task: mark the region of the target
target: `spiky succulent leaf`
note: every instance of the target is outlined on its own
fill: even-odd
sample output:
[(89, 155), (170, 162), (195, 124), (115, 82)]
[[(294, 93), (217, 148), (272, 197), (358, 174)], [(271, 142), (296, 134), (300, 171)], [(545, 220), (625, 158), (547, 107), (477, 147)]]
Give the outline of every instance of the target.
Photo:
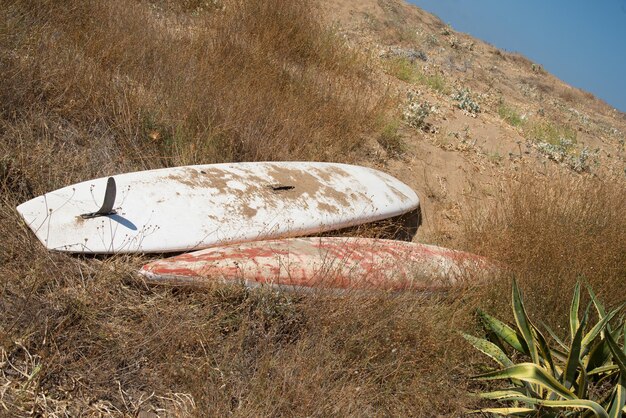
[(553, 408), (576, 409), (585, 409), (593, 413), (595, 417), (602, 418), (610, 418), (606, 410), (602, 406), (595, 402), (590, 400), (577, 399), (577, 400), (554, 401), (548, 400), (538, 400), (536, 404), (546, 407)]
[(462, 335), (470, 344), (483, 353), (493, 359), (499, 364), (504, 367), (512, 366), (514, 364), (501, 349), (495, 344), (487, 340), (479, 338), (463, 333)]
[(601, 368), (611, 359), (611, 352), (608, 344), (605, 339), (600, 339), (595, 341), (592, 346), (589, 352), (585, 357), (585, 368), (588, 372), (591, 376), (591, 371)]
[(504, 369), (475, 376), (476, 379), (481, 380), (510, 379), (516, 379), (541, 386), (541, 387), (553, 392), (566, 399), (576, 399), (575, 393), (573, 393), (542, 368), (533, 363), (521, 363)]
[(608, 417), (606, 410), (602, 406), (595, 402), (588, 400), (575, 399), (573, 400), (545, 400), (526, 396), (518, 390), (502, 390), (481, 394), (481, 398), (502, 401), (516, 401), (524, 403), (528, 405), (538, 405), (551, 408), (572, 409), (585, 409), (593, 412), (595, 416), (604, 417)]
[(603, 318), (606, 314), (606, 311), (603, 305), (598, 299), (595, 294), (591, 286), (587, 285), (587, 289), (591, 299), (598, 313), (599, 317)]
[(565, 350), (569, 350), (569, 348), (558, 336), (548, 325), (542, 322), (543, 327), (546, 329), (549, 334), (557, 343), (561, 348)]
[(499, 415), (508, 417), (513, 416), (523, 416), (521, 417), (529, 416), (533, 416), (530, 414), (536, 414), (537, 410), (532, 408), (508, 407), (502, 408), (485, 408), (480, 410), (472, 411), (474, 413), (487, 413)]
[(613, 355), (613, 359), (615, 363), (619, 368), (621, 374), (626, 376), (626, 353), (623, 352), (617, 344), (611, 334), (611, 333), (607, 332), (606, 335), (607, 342), (611, 351)]
[[(607, 313), (606, 310), (604, 306), (599, 300), (596, 296), (595, 293), (589, 284), (587, 284), (587, 289), (593, 304), (596, 309), (597, 313), (598, 311), (598, 316), (601, 318), (605, 317)], [(608, 324), (606, 326), (609, 331), (611, 330), (611, 326), (612, 325)], [(604, 334), (601, 335), (604, 336)]]
[(549, 370), (553, 375), (557, 375), (556, 368), (552, 356), (552, 351), (547, 343), (546, 339), (537, 327), (532, 324), (531, 325), (533, 329), (541, 357), (543, 360), (544, 364), (548, 364)]
[(580, 364), (581, 344), (583, 337), (584, 328), (587, 320), (587, 315), (585, 315), (580, 323), (573, 337), (569, 354), (561, 381), (568, 389), (571, 388), (577, 377), (577, 370)]
[(518, 401), (533, 405), (538, 405), (549, 408), (568, 409), (572, 409), (576, 410), (583, 409), (590, 411), (598, 418), (610, 418), (606, 410), (600, 405), (594, 401), (577, 399), (571, 400), (547, 400), (531, 398), (523, 396), (512, 397), (508, 400), (514, 401)]
[(527, 349), (524, 347), (522, 342), (515, 331), (511, 327), (497, 319), (478, 309), (478, 313), (485, 327), (496, 334), (500, 338), (520, 353), (527, 353)]
[(534, 363), (540, 365), (539, 357), (531, 325), (524, 307), (520, 291), (515, 280), (513, 280), (512, 293), (512, 301), (514, 317), (518, 328), (528, 349), (528, 354)]
[(586, 354), (588, 351), (590, 343), (606, 328), (608, 329), (608, 324), (611, 319), (626, 305), (626, 303), (607, 314), (602, 317), (602, 318), (585, 336), (582, 341), (582, 346), (583, 354)]
[(580, 300), (580, 282), (577, 283), (574, 290), (574, 294), (570, 308), (570, 319), (569, 323), (570, 327), (570, 336), (572, 342), (576, 336), (575, 335), (579, 328), (579, 323), (578, 316)]
[[(508, 367), (514, 364), (502, 350), (499, 346), (487, 340), (478, 338), (467, 334), (462, 333), (463, 337), (478, 350), (493, 359), (503, 367)], [(527, 391), (532, 395), (536, 395), (536, 394), (530, 384), (515, 379), (511, 379), (513, 383), (518, 385), (525, 386)]]
[(606, 332), (606, 336), (607, 342), (613, 356), (613, 360), (620, 370), (620, 378), (617, 386), (616, 387), (614, 396), (612, 400), (610, 411), (614, 414), (610, 416), (619, 418), (621, 414), (620, 410), (624, 410), (626, 402), (625, 385), (626, 387), (626, 354), (617, 344), (610, 332)]
[(480, 398), (492, 400), (507, 400), (512, 397), (523, 396), (527, 396), (524, 390), (520, 388), (510, 388), (510, 389), (494, 391), (485, 393), (478, 394)]
[(621, 418), (622, 414), (622, 410), (625, 408), (626, 402), (626, 375), (622, 373), (618, 382), (617, 386), (615, 387), (613, 397), (612, 397), (608, 413), (611, 418)]
[(579, 376), (577, 379), (577, 390), (576, 394), (579, 399), (584, 399), (588, 397), (589, 382), (589, 378), (587, 373), (583, 366), (581, 367)]
[(593, 369), (587, 373), (589, 376), (598, 374), (602, 374), (612, 372), (618, 371), (619, 369), (617, 365), (615, 364), (609, 364), (611, 365), (607, 365), (599, 367)]

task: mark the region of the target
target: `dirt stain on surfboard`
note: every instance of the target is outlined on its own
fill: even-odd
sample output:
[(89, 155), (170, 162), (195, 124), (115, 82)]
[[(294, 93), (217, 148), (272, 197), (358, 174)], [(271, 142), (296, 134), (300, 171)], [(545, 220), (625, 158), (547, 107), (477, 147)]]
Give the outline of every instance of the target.
[[(292, 168), (286, 168), (276, 164), (266, 169), (266, 176), (259, 175), (258, 171), (244, 170), (244, 173), (235, 173), (228, 170), (217, 168), (207, 168), (200, 170), (193, 168), (185, 168), (182, 174), (170, 174), (167, 178), (181, 183), (193, 189), (198, 188), (207, 188), (214, 189), (219, 193), (229, 194), (239, 199), (242, 203), (238, 211), (236, 207), (230, 207), (246, 217), (254, 217), (259, 209), (249, 206), (252, 197), (261, 197), (266, 208), (278, 208), (278, 202), (289, 200), (296, 201), (303, 205), (308, 206), (308, 200), (315, 199), (326, 201), (318, 205), (319, 210), (335, 214), (339, 212), (338, 206), (348, 208), (352, 205), (344, 192), (335, 189), (324, 184), (340, 178), (348, 178), (352, 177), (349, 173), (339, 167), (331, 167), (327, 169), (313, 168), (314, 175), (302, 169)], [(360, 197), (366, 202), (370, 200), (365, 194), (359, 193)], [(234, 187), (234, 182), (244, 185), (243, 189)], [(356, 197), (352, 192), (351, 197)], [(232, 171), (243, 171), (239, 169)]]

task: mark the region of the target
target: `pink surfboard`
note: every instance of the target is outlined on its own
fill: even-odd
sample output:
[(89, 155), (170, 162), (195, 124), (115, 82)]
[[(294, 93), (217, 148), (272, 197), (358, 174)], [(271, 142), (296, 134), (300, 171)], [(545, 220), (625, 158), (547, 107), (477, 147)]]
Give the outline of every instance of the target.
[(140, 272), (150, 282), (178, 285), (208, 285), (212, 283), (242, 283), (250, 287), (266, 285), (290, 290), (304, 288), (319, 288), (367, 290), (442, 290), (465, 281), (482, 279), (494, 272), (494, 265), (485, 258), (472, 254), (429, 245), (391, 240), (336, 237), (317, 237), (313, 238), (296, 238), (250, 242), (210, 248), (152, 262), (143, 266)]

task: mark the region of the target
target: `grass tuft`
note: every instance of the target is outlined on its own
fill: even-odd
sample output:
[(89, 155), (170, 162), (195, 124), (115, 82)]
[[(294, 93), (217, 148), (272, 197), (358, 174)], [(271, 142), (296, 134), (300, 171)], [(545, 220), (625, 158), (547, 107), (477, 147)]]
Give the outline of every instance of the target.
[(564, 140), (571, 144), (572, 146), (576, 144), (576, 139), (577, 135), (575, 130), (568, 126), (549, 122), (538, 122), (532, 123), (526, 128), (526, 135), (532, 140), (538, 143), (542, 142), (556, 146), (561, 144)]
[(414, 63), (407, 58), (403, 57), (394, 57), (396, 58), (389, 59), (385, 61), (387, 72), (398, 79), (405, 82), (412, 83), (416, 82), (419, 76), (419, 71)]
[(397, 57), (385, 60), (385, 64), (387, 72), (398, 79), (413, 84), (417, 84), (425, 86), (437, 92), (444, 94), (448, 93), (449, 88), (445, 78), (439, 74), (428, 74), (421, 71), (417, 66), (417, 65), (407, 58), (403, 57)]
[(398, 130), (400, 126), (400, 120), (393, 120), (385, 125), (380, 134), (377, 141), (392, 158), (401, 158), (407, 151), (407, 146)]
[(503, 102), (501, 102), (498, 107), (498, 112), (499, 116), (511, 126), (518, 127), (522, 125), (523, 121), (521, 117), (516, 109), (512, 107), (507, 105)]

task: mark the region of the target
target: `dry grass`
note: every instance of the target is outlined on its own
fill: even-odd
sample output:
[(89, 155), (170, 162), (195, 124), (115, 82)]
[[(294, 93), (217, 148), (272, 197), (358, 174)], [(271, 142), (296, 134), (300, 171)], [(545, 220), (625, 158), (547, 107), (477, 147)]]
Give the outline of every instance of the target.
[(191, 2), (33, 2), (17, 0), (0, 8), (0, 95), (0, 224), (0, 289), (0, 410), (2, 414), (59, 416), (85, 414), (134, 415), (143, 410), (176, 416), (234, 414), (239, 416), (314, 415), (426, 415), (459, 411), (466, 403), (462, 349), (452, 343), (455, 327), (468, 317), (459, 302), (383, 294), (359, 299), (312, 295), (300, 296), (225, 287), (204, 293), (148, 287), (133, 274), (145, 259), (128, 257), (86, 258), (46, 252), (22, 223), (13, 207), (33, 196), (76, 181), (110, 173), (188, 163), (273, 159), (350, 160), (366, 134), (375, 137), (374, 127), (386, 103), (370, 79), (366, 61), (318, 23), (313, 4), (303, 1), (226, 1), (222, 4)]
[[(257, 2), (227, 1), (219, 7), (193, 8), (193, 13), (180, 12), (181, 5), (115, 0), (107, 3), (79, 2), (70, 3), (14, 1), (0, 11), (2, 22), (2, 84), (0, 88), (3, 150), (13, 168), (44, 189), (66, 182), (52, 165), (36, 160), (67, 159), (62, 165), (73, 170), (73, 180), (127, 168), (231, 161), (281, 159), (344, 160), (360, 144), (385, 102), (384, 94), (374, 94), (365, 59), (342, 44), (338, 37), (318, 23), (314, 6), (305, 1), (293, 0), (286, 6), (275, 0)], [(30, 172), (43, 169), (47, 181)]]
[[(503, 181), (502, 194), (497, 205), (487, 209), (475, 206), (469, 209), (465, 227), (467, 248), (506, 263), (521, 283), (535, 317), (556, 328), (566, 329), (567, 314), (574, 284), (580, 279), (587, 281), (606, 304), (614, 305), (625, 300), (626, 274), (626, 201), (623, 197), (624, 183), (623, 178), (601, 179), (590, 176), (568, 175), (554, 168), (545, 176), (539, 176), (525, 169), (516, 180)], [(508, 305), (509, 282), (497, 282), (485, 296), (485, 303), (506, 317), (510, 317)]]
[(453, 414), (472, 403), (465, 391), (470, 370), (455, 330), (466, 327), (471, 315), (460, 291), (443, 299), (433, 296), (383, 294), (340, 298), (321, 294), (294, 295), (235, 287), (218, 287), (206, 292), (148, 287), (132, 273), (145, 260), (127, 257), (100, 259), (80, 258), (46, 252), (19, 223), (10, 206), (3, 209), (1, 222), (7, 227), (0, 238), (10, 245), (4, 248), (0, 278), (3, 291), (1, 333), (0, 409), (15, 415), (40, 414), (57, 415), (101, 412), (118, 416), (148, 411), (181, 415), (217, 416), (232, 413), (238, 416), (416, 415)]

